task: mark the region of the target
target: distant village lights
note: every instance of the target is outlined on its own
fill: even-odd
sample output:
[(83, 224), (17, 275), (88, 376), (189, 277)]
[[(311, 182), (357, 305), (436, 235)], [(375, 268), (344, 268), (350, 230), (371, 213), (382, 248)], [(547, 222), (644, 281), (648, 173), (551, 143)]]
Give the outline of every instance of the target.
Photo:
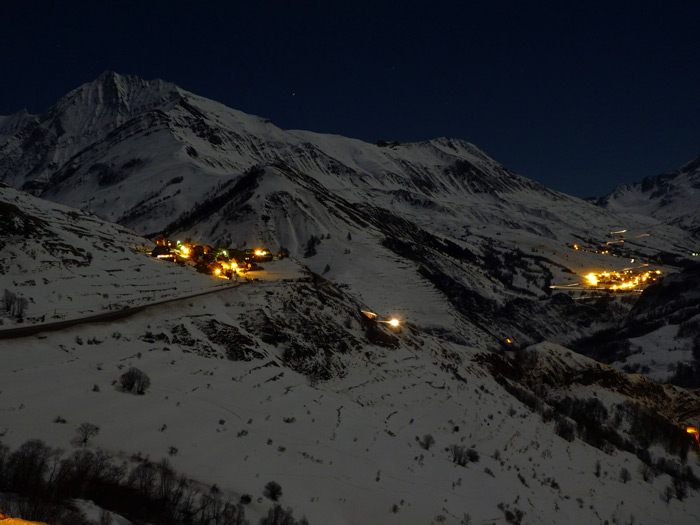
[(599, 289), (615, 291), (638, 291), (656, 281), (662, 273), (661, 270), (651, 270), (647, 269), (641, 270), (634, 268), (630, 268), (620, 271), (610, 271), (592, 272), (585, 275), (586, 283), (589, 287)]
[(174, 262), (182, 265), (187, 264), (192, 266), (198, 271), (218, 278), (233, 279), (240, 273), (264, 269), (256, 263), (264, 263), (289, 256), (287, 250), (282, 250), (274, 256), (267, 248), (246, 249), (222, 248), (214, 246), (192, 243), (188, 238), (184, 243), (179, 240), (173, 242), (160, 235), (154, 240), (155, 246), (151, 253), (153, 257)]

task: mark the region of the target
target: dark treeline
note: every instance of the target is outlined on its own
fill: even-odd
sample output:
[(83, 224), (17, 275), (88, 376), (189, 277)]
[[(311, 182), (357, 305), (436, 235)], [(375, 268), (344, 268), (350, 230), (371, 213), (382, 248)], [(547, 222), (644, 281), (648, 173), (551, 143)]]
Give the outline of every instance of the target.
[(23, 519), (46, 522), (55, 525), (84, 525), (89, 523), (70, 507), (69, 500), (78, 498), (91, 500), (101, 507), (125, 516), (135, 524), (152, 523), (167, 525), (247, 525), (243, 505), (226, 500), (216, 486), (207, 491), (202, 491), (190, 480), (174, 471), (167, 459), (156, 462), (141, 458), (133, 458), (138, 463), (130, 469), (126, 462), (119, 464), (105, 451), (81, 448), (66, 457), (63, 450), (50, 447), (40, 440), (35, 439), (26, 442), (14, 451), (0, 443), (0, 495), (0, 509)]

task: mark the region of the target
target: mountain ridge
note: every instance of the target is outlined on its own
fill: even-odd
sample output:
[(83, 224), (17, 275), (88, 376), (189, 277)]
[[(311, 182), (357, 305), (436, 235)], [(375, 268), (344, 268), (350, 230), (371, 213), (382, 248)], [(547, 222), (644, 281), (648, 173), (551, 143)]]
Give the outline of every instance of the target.
[(696, 238), (700, 238), (700, 212), (695, 204), (700, 194), (700, 155), (677, 169), (657, 175), (645, 177), (641, 182), (620, 185), (607, 195), (595, 200), (596, 204), (607, 209), (640, 214), (653, 217), (666, 223), (678, 226), (687, 230), (694, 234)]

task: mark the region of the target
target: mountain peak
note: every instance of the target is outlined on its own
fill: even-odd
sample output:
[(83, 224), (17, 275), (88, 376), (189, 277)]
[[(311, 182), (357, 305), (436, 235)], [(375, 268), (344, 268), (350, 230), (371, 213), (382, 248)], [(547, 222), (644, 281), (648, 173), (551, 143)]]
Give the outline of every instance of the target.
[(134, 75), (123, 75), (110, 71), (105, 71), (95, 80), (82, 85), (69, 93), (61, 99), (53, 109), (63, 110), (68, 106), (76, 105), (86, 107), (99, 113), (109, 110), (117, 117), (129, 118), (144, 111), (182, 97), (182, 91), (174, 84), (157, 79), (151, 80), (146, 80)]
[(30, 114), (26, 108), (24, 108), (14, 114), (6, 116), (0, 116), (0, 137), (4, 138), (9, 135), (13, 134), (26, 125), (27, 122), (36, 118), (35, 116)]
[(700, 189), (700, 155), (676, 170), (653, 176), (645, 177), (641, 182), (629, 184), (623, 184), (617, 187), (609, 194), (597, 200), (597, 204), (601, 206), (612, 210), (651, 216), (666, 223), (675, 225), (690, 231), (696, 235), (700, 234), (700, 217), (697, 212), (696, 202)]
[[(98, 76), (96, 80), (103, 82), (109, 80), (115, 80), (124, 76), (113, 71), (107, 70), (105, 70)], [(128, 76), (130, 75), (125, 75)]]

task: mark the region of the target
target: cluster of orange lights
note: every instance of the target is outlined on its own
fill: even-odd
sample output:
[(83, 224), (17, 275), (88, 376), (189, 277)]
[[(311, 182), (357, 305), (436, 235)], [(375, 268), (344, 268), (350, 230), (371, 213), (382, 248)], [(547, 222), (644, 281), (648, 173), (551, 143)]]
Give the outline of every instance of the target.
[(574, 250), (579, 251), (590, 253), (591, 253), (606, 254), (604, 255), (610, 254), (610, 250), (593, 250), (582, 248), (580, 245), (576, 244), (571, 245), (571, 246)]
[(634, 270), (625, 270), (621, 271), (615, 271), (591, 272), (585, 276), (588, 286), (615, 291), (635, 291), (647, 286), (658, 279), (662, 272), (659, 270), (646, 270), (642, 271)]
[[(163, 259), (178, 262), (186, 261), (200, 271), (219, 278), (232, 279), (235, 274), (251, 270), (251, 264), (241, 261), (240, 265), (230, 254), (228, 250), (190, 242), (172, 241), (161, 236), (155, 239), (156, 246), (152, 254), (159, 259)], [(259, 257), (268, 257), (272, 260), (270, 253), (267, 249), (245, 250), (246, 262), (249, 254)], [(165, 251), (158, 247), (166, 247)]]
[(238, 266), (235, 261), (231, 260), (230, 262), (221, 261), (217, 262), (218, 266), (214, 270), (214, 275), (218, 277), (227, 278), (226, 274), (229, 270), (234, 272), (237, 270)]
[(700, 442), (700, 435), (699, 430), (691, 426), (686, 427), (686, 432), (689, 434), (694, 434), (694, 436), (697, 442)]

